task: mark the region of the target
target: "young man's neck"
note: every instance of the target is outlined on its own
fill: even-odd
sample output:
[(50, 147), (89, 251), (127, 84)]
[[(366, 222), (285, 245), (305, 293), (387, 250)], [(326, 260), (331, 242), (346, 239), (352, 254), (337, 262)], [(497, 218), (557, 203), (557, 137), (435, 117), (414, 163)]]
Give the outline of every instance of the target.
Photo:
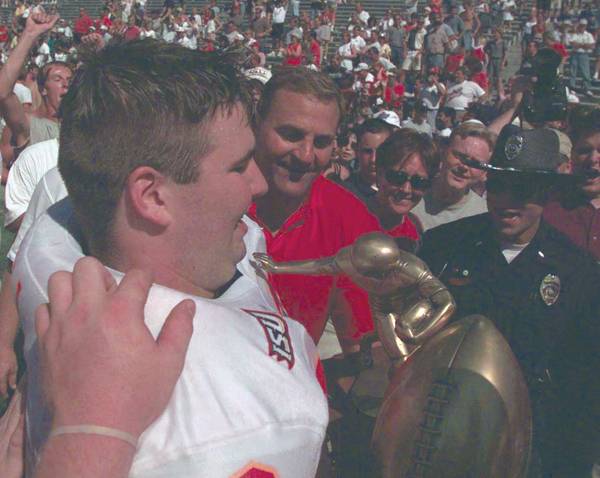
[(57, 110), (49, 105), (45, 98), (44, 99), (39, 107), (36, 112), (36, 116), (54, 121), (59, 122), (58, 114)]
[(152, 253), (144, 247), (140, 247), (139, 241), (133, 241), (129, 246), (123, 244), (123, 248), (117, 247), (113, 247), (110, 252), (105, 253), (91, 250), (91, 254), (101, 261), (103, 265), (124, 274), (134, 269), (146, 271), (152, 273), (152, 282), (177, 291), (194, 296), (212, 299), (215, 297), (215, 291), (209, 290), (195, 283), (187, 277), (179, 273), (173, 263), (161, 261), (157, 258), (161, 255)]

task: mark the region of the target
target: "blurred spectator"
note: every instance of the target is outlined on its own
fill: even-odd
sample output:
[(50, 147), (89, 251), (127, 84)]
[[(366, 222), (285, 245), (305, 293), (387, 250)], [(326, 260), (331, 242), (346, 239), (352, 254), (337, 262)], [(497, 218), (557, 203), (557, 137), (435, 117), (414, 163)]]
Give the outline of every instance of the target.
[(483, 126), (468, 124), (463, 124), (453, 130), (448, 145), (444, 151), (439, 173), (433, 180), (432, 188), (426, 192), (422, 200), (413, 211), (420, 221), (425, 231), (434, 227), (466, 217), (482, 213), (487, 211), (486, 201), (471, 190), (471, 185), (485, 177), (485, 173), (477, 169), (465, 165), (461, 160), (468, 159), (488, 164), (494, 147), (495, 137)]
[(439, 14), (432, 14), (431, 17), (432, 26), (425, 38), (425, 48), (427, 55), (427, 68), (435, 67), (444, 68), (444, 55), (451, 38), (448, 34)]
[(88, 15), (84, 8), (80, 8), (79, 12), (79, 16), (75, 23), (74, 32), (74, 38), (76, 43), (80, 43), (82, 36), (86, 35), (90, 32), (90, 28), (93, 27), (94, 23), (92, 19)]
[(432, 129), (435, 130), (436, 120), (437, 113), (443, 98), (446, 93), (446, 88), (441, 82), (439, 78), (440, 69), (436, 67), (430, 69), (427, 79), (427, 83), (421, 90), (418, 97), (427, 111), (427, 120)]
[(394, 126), (399, 126), (399, 120), (397, 116), (394, 118), (391, 114), (385, 119), (397, 123), (393, 126), (386, 121), (381, 119), (370, 119), (366, 121), (357, 129), (356, 134), (357, 141), (356, 148), (356, 158), (358, 165), (358, 170), (351, 173), (350, 177), (341, 183), (343, 186), (364, 202), (370, 197), (375, 195), (377, 191), (376, 180), (376, 152), (378, 147), (389, 137), (393, 130)]
[(589, 55), (595, 46), (595, 40), (591, 33), (586, 30), (588, 24), (587, 20), (584, 18), (579, 20), (575, 32), (571, 34), (567, 34), (567, 46), (571, 46), (572, 50), (570, 57), (570, 86), (574, 91), (577, 88), (576, 81), (577, 76), (580, 72), (583, 82), (584, 93), (589, 96), (594, 96), (590, 90), (591, 85), (590, 70), (590, 60)]
[(455, 75), (455, 82), (448, 90), (445, 105), (454, 108), (457, 112), (460, 120), (464, 112), (471, 102), (480, 101), (486, 96), (486, 92), (476, 83), (466, 79), (466, 70), (463, 68), (459, 68)]
[(495, 88), (500, 95), (502, 91), (502, 71), (506, 65), (506, 61), (507, 48), (502, 36), (503, 32), (500, 28), (495, 28), (493, 35), (493, 39), (486, 44), (485, 49), (488, 65), (488, 75), (489, 81)]
[(404, 110), (405, 119), (401, 123), (401, 128), (408, 128), (427, 135), (431, 138), (433, 135), (433, 128), (427, 121), (427, 115), (428, 111), (426, 106), (421, 100), (406, 106), (405, 105)]

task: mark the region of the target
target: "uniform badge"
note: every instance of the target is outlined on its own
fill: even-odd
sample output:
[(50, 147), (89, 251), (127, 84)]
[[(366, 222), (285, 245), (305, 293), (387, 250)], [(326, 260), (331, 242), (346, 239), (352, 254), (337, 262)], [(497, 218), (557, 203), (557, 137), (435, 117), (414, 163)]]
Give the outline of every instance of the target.
[(518, 157), (523, 147), (524, 141), (523, 137), (518, 135), (514, 135), (509, 137), (506, 142), (504, 148), (505, 155), (508, 160), (513, 160)]
[(551, 274), (547, 274), (542, 280), (540, 287), (540, 294), (543, 301), (547, 306), (553, 305), (558, 299), (560, 292), (561, 285), (559, 277), (555, 275)]

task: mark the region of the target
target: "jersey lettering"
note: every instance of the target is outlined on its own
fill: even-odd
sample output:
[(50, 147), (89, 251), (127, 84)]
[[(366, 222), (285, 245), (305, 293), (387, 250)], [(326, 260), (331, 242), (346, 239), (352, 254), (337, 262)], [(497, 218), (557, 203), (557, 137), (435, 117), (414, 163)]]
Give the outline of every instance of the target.
[(269, 347), (269, 355), (273, 357), (278, 361), (283, 361), (287, 363), (288, 369), (292, 369), (295, 361), (293, 349), (286, 321), (280, 316), (270, 312), (241, 309), (245, 312), (257, 319), (257, 320), (262, 327), (265, 333)]

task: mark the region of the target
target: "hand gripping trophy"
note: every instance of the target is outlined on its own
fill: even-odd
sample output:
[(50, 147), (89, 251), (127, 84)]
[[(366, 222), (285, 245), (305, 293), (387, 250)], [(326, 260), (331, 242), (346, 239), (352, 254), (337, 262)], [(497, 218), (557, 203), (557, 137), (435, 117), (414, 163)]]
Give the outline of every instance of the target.
[(491, 478), (524, 477), (527, 471), (531, 436), (531, 416), (527, 388), (517, 361), (503, 337), (487, 318), (479, 316), (470, 316), (448, 325), (456, 306), (450, 293), (420, 259), (398, 247), (394, 239), (382, 233), (372, 233), (361, 236), (355, 243), (340, 250), (335, 256), (311, 260), (277, 263), (265, 254), (254, 254), (259, 267), (271, 274), (332, 275), (345, 274), (368, 293), (376, 331), (385, 350), (394, 363), (390, 382), (376, 420), (372, 443), (375, 459), (372, 476), (390, 477), (437, 477), (454, 478), (472, 476)]

